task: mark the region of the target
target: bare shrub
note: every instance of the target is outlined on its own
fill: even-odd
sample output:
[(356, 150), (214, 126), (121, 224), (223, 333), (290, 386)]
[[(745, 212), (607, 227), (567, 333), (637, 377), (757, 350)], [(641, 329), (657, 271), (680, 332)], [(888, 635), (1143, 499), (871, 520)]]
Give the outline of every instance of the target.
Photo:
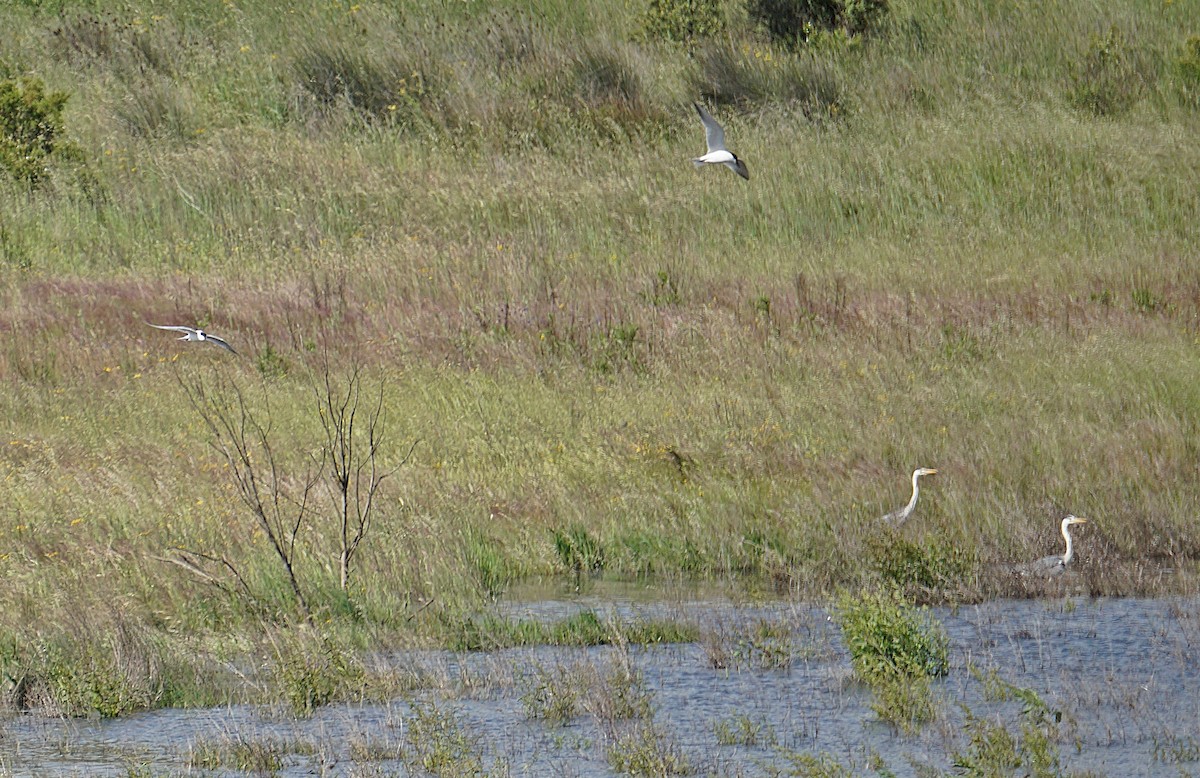
[[(369, 534), (376, 513), (380, 484), (411, 457), (415, 441), (403, 459), (391, 469), (384, 469), (380, 460), (384, 436), (382, 416), (383, 386), (370, 398), (364, 394), (362, 373), (356, 365), (344, 380), (336, 378), (327, 358), (312, 388), (323, 437), (301, 465), (280, 456), (280, 441), (266, 394), (259, 405), (253, 406), (238, 383), (220, 376), (212, 381), (179, 379), (183, 390), (209, 432), (211, 445), (225, 462), (235, 492), (257, 529), (265, 535), (302, 616), (311, 617), (311, 603), (300, 581), (299, 562), (303, 530), (332, 525), (336, 548), (340, 591), (348, 593), (356, 554)], [(263, 603), (231, 558), (201, 551), (179, 550), (169, 561), (191, 571), (204, 580), (262, 610)], [(329, 511), (324, 513), (316, 503), (322, 491), (328, 499)]]

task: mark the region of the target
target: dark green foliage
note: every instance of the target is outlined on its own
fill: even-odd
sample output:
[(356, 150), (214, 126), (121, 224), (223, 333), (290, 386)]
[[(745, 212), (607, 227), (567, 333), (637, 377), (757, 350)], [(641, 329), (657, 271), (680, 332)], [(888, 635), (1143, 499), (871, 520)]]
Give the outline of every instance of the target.
[(843, 0), (748, 0), (747, 9), (751, 19), (763, 25), (773, 40), (788, 43), (802, 41), (811, 29), (830, 30), (838, 24)]
[(1200, 35), (1190, 35), (1183, 45), (1182, 52), (1176, 60), (1175, 64), (1176, 74), (1179, 82), (1181, 98), (1186, 105), (1195, 108), (1200, 108)]
[(839, 30), (850, 36), (862, 35), (878, 29), (887, 17), (889, 12), (888, 0), (748, 0), (747, 10), (751, 19), (764, 27), (773, 41), (789, 45), (803, 43), (816, 35)]
[(856, 673), (863, 680), (869, 683), (874, 679), (896, 675), (915, 678), (945, 675), (948, 670), (948, 639), (941, 627), (931, 618), (926, 610), (914, 607), (894, 588), (857, 595), (844, 594), (837, 603), (837, 618)]
[(25, 79), (0, 81), (0, 164), (12, 178), (30, 185), (39, 185), (50, 171), (49, 164), (52, 157), (77, 155), (72, 145), (62, 140), (63, 126), (62, 113), (69, 97), (69, 93), (57, 91), (47, 92), (42, 82), (34, 77)]
[(605, 563), (605, 555), (602, 545), (582, 526), (575, 526), (565, 530), (554, 529), (554, 538), (555, 550), (560, 561), (566, 570), (573, 573), (578, 577), (585, 573), (590, 574), (601, 571)]
[(685, 44), (690, 47), (697, 41), (713, 37), (724, 30), (725, 22), (717, 0), (650, 0), (648, 7), (642, 18), (642, 29), (649, 39)]
[(950, 597), (971, 579), (977, 563), (974, 551), (961, 546), (933, 541), (921, 546), (897, 536), (884, 537), (873, 549), (876, 568), (883, 579), (922, 599), (942, 599)]
[(1076, 107), (1098, 116), (1111, 116), (1125, 112), (1142, 97), (1148, 82), (1145, 63), (1141, 62), (1141, 56), (1120, 28), (1113, 25), (1104, 36), (1094, 35), (1082, 59), (1074, 69), (1070, 99)]
[(841, 22), (846, 32), (852, 35), (859, 35), (868, 34), (879, 29), (888, 17), (889, 13), (889, 0), (844, 0)]
[(999, 678), (994, 671), (980, 677), (988, 700), (1017, 700), (1024, 703), (1018, 732), (1012, 732), (1005, 725), (974, 716), (970, 710), (966, 710), (966, 727), (970, 737), (970, 746), (966, 753), (954, 753), (953, 762), (960, 774), (980, 778), (1016, 774), (1038, 778), (1050, 778), (1061, 775), (1059, 754), (1055, 743), (1062, 718), (1061, 712), (1051, 710), (1035, 691), (1015, 686)]
[(913, 607), (895, 588), (856, 596), (845, 594), (839, 600), (836, 615), (857, 677), (871, 687), (875, 698), (872, 707), (879, 716), (908, 732), (936, 716), (937, 710), (928, 679), (948, 673), (948, 638), (943, 629), (924, 610)]
[(489, 615), (448, 620), (447, 631), (450, 635), (447, 646), (454, 650), (488, 650), (525, 645), (590, 646), (618, 643), (645, 644), (688, 642), (696, 640), (697, 632), (694, 628), (672, 622), (651, 620), (620, 624), (603, 622), (594, 611), (584, 610), (566, 619), (549, 624), (527, 619), (510, 619)]

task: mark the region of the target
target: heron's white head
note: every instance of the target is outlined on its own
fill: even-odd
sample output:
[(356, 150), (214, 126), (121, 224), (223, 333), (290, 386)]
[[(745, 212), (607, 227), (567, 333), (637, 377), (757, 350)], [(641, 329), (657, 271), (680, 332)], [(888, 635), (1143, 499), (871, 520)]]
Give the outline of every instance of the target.
[(933, 468), (920, 467), (915, 470), (913, 475), (916, 477), (927, 475), (932, 475), (938, 473), (937, 469)]
[(1069, 515), (1064, 518), (1062, 524), (1064, 528), (1070, 525), (1088, 523), (1086, 518)]

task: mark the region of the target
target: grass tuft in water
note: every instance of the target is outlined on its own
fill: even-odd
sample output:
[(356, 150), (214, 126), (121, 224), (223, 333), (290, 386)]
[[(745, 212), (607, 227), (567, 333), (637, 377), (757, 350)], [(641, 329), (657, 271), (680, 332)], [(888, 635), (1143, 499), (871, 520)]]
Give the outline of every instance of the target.
[(276, 775), (284, 768), (285, 757), (292, 754), (310, 756), (316, 753), (317, 749), (312, 743), (304, 740), (293, 740), (268, 737), (256, 738), (235, 734), (219, 738), (201, 740), (191, 745), (186, 761), (189, 768), (205, 770), (231, 770), (258, 775)]
[(618, 734), (608, 747), (606, 752), (609, 765), (618, 774), (637, 776), (662, 776), (691, 775), (694, 770), (676, 742), (660, 727), (648, 721), (640, 721), (630, 728)]
[(368, 679), (367, 672), (353, 651), (335, 642), (331, 637), (304, 631), (296, 633), (282, 633), (273, 639), (274, 659), (271, 668), (274, 684), (284, 702), (293, 714), (302, 717), (310, 716), (318, 708), (336, 701), (362, 698)]
[(401, 758), (411, 770), (446, 778), (461, 776), (479, 776), (484, 774), (482, 757), (477, 738), (466, 729), (455, 711), (436, 702), (412, 702), (411, 713), (405, 721), (405, 743)]
[(837, 603), (836, 616), (849, 652), (856, 677), (870, 687), (875, 697), (872, 707), (881, 717), (908, 732), (935, 718), (937, 709), (929, 683), (931, 677), (947, 674), (948, 668), (948, 638), (943, 629), (926, 610), (912, 606), (894, 587), (858, 595), (844, 593)]
[(607, 645), (617, 643), (647, 644), (693, 642), (699, 636), (696, 627), (663, 620), (650, 620), (627, 622), (604, 622), (595, 611), (585, 610), (568, 618), (550, 624), (528, 619), (511, 619), (493, 615), (470, 616), (456, 626), (447, 642), (451, 650), (468, 651), (490, 650), (527, 645), (586, 646)]

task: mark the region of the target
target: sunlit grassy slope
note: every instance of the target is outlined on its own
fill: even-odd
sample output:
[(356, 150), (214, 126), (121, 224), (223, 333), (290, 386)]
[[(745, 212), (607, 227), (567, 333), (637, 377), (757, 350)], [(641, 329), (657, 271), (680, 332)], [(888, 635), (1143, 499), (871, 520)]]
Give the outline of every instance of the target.
[[(1191, 587), (1200, 496), (1197, 474), (1200, 122), (1185, 42), (1200, 29), (1196, 3), (899, 0), (879, 34), (849, 43), (833, 37), (796, 52), (769, 42), (730, 4), (727, 32), (693, 50), (643, 39), (638, 2), (262, 4), (175, 2), (7, 4), (0, 10), (0, 78), (34, 76), (70, 94), (65, 125), (85, 162), (61, 165), (41, 189), (0, 188), (0, 300), (3, 506), (0, 510), (0, 628), (20, 643), (53, 633), (79, 615), (172, 636), (231, 633), (255, 622), (196, 577), (166, 561), (179, 546), (231, 560), (267, 601), (287, 602), (275, 560), (234, 493), (180, 382), (232, 380), (273, 423), (282, 464), (298, 472), (318, 441), (312, 370), (325, 352), (340, 372), (357, 363), (384, 382), (385, 461), (414, 455), (388, 482), (350, 594), (371, 635), (434, 634), (464, 606), (520, 577), (571, 574), (554, 533), (587, 533), (607, 574), (732, 579), (752, 591), (775, 586), (805, 597), (873, 579), (897, 546), (934, 570), (956, 570), (967, 593), (1007, 592), (1000, 566), (1055, 551), (1057, 520), (1070, 511), (1093, 519), (1079, 534), (1079, 573), (1093, 591), (1117, 593)], [(336, 585), (333, 530), (319, 513), (301, 535), (300, 577), (328, 617)], [(709, 102), (752, 179), (688, 164), (703, 147), (690, 100)], [(882, 541), (872, 519), (908, 499), (908, 473), (919, 464), (939, 467), (902, 539)], [(201, 324), (228, 338), (247, 358), (174, 340), (142, 322)]]

